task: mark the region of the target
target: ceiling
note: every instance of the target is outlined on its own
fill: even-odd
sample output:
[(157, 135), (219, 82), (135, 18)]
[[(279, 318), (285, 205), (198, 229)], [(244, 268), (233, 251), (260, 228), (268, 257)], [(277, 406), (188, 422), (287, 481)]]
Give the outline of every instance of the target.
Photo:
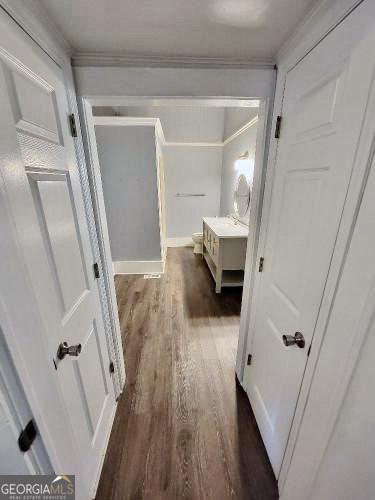
[(283, 43), (317, 0), (40, 0), (48, 12), (49, 16), (61, 31), (76, 53), (105, 53), (112, 55), (207, 58), (257, 60), (271, 60)]

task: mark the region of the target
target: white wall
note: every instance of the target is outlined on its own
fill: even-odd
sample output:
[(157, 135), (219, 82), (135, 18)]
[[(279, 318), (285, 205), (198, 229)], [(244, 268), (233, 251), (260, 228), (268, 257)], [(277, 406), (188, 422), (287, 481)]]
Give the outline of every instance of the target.
[[(202, 216), (215, 216), (219, 214), (222, 155), (222, 147), (201, 147), (183, 146), (173, 147), (169, 146), (164, 148), (165, 183), (166, 189), (167, 238), (189, 238), (193, 233), (202, 231)], [(176, 197), (177, 193), (185, 194), (204, 193), (205, 197)]]
[(96, 125), (95, 128), (109, 234), (112, 257), (113, 261), (161, 261), (161, 256), (158, 199), (155, 137), (155, 127), (104, 126)]
[(253, 98), (272, 97), (275, 78), (275, 70), (270, 68), (264, 69), (224, 69), (166, 68), (100, 67), (74, 67), (77, 90), (77, 94), (82, 97), (147, 96), (204, 97), (208, 96), (225, 97), (242, 97)]
[(254, 163), (257, 129), (257, 125), (255, 124), (232, 140), (223, 147), (222, 177), (221, 182), (221, 190), (220, 213), (221, 216), (226, 216), (234, 212), (234, 193), (238, 178), (241, 173), (245, 174), (251, 186), (253, 179), (253, 171), (247, 170), (242, 172), (235, 170), (235, 161), (248, 150), (249, 154), (249, 159)]
[[(224, 146), (170, 146), (163, 147), (164, 162), (166, 218), (168, 245), (187, 243), (194, 232), (202, 232), (202, 217), (207, 216), (227, 215), (233, 212), (233, 196), (237, 180), (241, 172), (235, 171), (234, 165), (237, 158), (245, 152), (249, 151), (250, 159), (254, 160), (257, 127), (256, 123)], [(141, 117), (156, 117), (160, 119), (166, 142), (190, 143), (199, 142), (221, 143), (257, 115), (259, 108), (234, 108), (191, 106), (139, 106), (93, 107), (94, 115), (109, 115)], [(176, 197), (177, 193), (185, 194), (204, 193), (205, 197)], [(253, 182), (251, 172), (246, 172), (249, 182)]]

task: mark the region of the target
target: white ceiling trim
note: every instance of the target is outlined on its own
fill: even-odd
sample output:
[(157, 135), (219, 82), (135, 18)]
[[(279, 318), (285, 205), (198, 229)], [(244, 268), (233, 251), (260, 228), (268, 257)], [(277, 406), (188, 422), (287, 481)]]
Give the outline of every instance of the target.
[(141, 67), (178, 67), (201, 68), (222, 68), (245, 69), (269, 69), (274, 67), (275, 62), (273, 58), (243, 58), (237, 57), (231, 58), (209, 57), (177, 56), (167, 56), (124, 54), (120, 55), (116, 54), (84, 52), (75, 52), (72, 57), (72, 62), (73, 66), (96, 66), (100, 67), (107, 66), (114, 67), (118, 66)]
[(258, 122), (258, 114), (250, 121), (240, 128), (229, 137), (223, 141), (219, 142), (178, 142), (166, 141), (160, 119), (152, 117), (135, 117), (113, 116), (93, 116), (94, 125), (105, 126), (150, 126), (155, 127), (157, 137), (159, 138), (160, 142), (163, 147), (223, 147), (229, 143)]

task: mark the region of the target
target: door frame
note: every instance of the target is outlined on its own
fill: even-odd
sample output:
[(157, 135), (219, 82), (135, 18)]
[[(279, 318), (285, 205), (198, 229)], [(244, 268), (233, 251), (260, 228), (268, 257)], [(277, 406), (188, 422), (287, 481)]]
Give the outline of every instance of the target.
[[(241, 312), (241, 319), (237, 355), (237, 365), (241, 367), (242, 372), (245, 361), (247, 332), (250, 315), (250, 298), (253, 294), (254, 274), (253, 256), (257, 255), (258, 239), (260, 229), (264, 190), (266, 181), (268, 150), (268, 143), (271, 129), (270, 125), (272, 114), (274, 94), (268, 97), (246, 97), (236, 96), (232, 97), (212, 96), (128, 96), (124, 95), (118, 96), (92, 96), (78, 95), (77, 99), (81, 118), (81, 126), (86, 154), (86, 163), (90, 181), (91, 194), (102, 257), (104, 273), (110, 273), (112, 269), (112, 263), (102, 184), (100, 173), (100, 166), (96, 146), (95, 123), (112, 125), (122, 123), (126, 125), (155, 125), (157, 138), (162, 146), (165, 140), (159, 119), (136, 117), (94, 117), (92, 110), (93, 106), (115, 106), (144, 105), (150, 101), (154, 104), (171, 106), (183, 103), (193, 105), (198, 102), (206, 106), (220, 106), (229, 107), (235, 105), (244, 105), (246, 101), (259, 100), (259, 109), (257, 125), (255, 164), (256, 165), (253, 184), (252, 203), (253, 210), (250, 211), (249, 230), (245, 266), (245, 274)], [(113, 271), (107, 278), (108, 282), (113, 282)], [(112, 300), (116, 301), (115, 290), (113, 286)], [(240, 370), (236, 368), (237, 375)], [(242, 384), (242, 378), (238, 379)]]
[[(254, 265), (256, 266), (264, 253), (266, 244), (275, 170), (277, 161), (278, 147), (278, 139), (274, 137), (278, 116), (282, 116), (285, 87), (288, 73), (300, 62), (333, 30), (345, 20), (362, 3), (366, 4), (366, 0), (345, 0), (341, 2), (336, 2), (327, 10), (328, 1), (323, 0), (317, 6), (305, 22), (281, 50), (278, 56), (279, 63), (269, 144), (269, 152), (262, 211), (257, 256)], [(356, 216), (357, 202), (361, 194), (362, 185), (366, 170), (366, 163), (362, 157), (362, 161), (356, 160), (346, 200), (324, 293), (309, 355), (290, 431), (278, 480), (278, 484), (280, 495), (282, 494), (303, 417), (319, 354), (325, 332), (325, 328), (337, 286), (345, 254), (347, 242), (351, 235), (352, 223)], [(254, 285), (249, 307), (249, 322), (244, 360), (247, 354), (251, 354), (254, 337), (254, 329), (257, 310), (257, 301), (262, 277), (261, 273), (255, 272)], [(237, 373), (246, 391), (244, 376), (247, 365), (243, 365), (243, 371)], [(370, 145), (364, 141), (369, 151)]]

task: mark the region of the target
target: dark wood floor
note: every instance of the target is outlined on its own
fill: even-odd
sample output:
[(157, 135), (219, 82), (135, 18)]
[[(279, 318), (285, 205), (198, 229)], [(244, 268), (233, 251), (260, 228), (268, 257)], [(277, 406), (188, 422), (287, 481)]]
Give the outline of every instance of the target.
[(225, 289), (221, 295), (215, 294), (212, 278), (200, 257), (194, 256), (190, 248), (168, 250), (167, 269), (161, 279), (145, 279), (141, 276), (117, 276), (116, 286), (124, 348), (127, 377), (125, 392), (120, 399), (96, 497), (101, 500), (118, 499), (227, 499), (272, 500), (278, 498), (275, 480), (269, 463), (246, 396), (236, 383), (234, 370), (239, 322), (241, 289)]

